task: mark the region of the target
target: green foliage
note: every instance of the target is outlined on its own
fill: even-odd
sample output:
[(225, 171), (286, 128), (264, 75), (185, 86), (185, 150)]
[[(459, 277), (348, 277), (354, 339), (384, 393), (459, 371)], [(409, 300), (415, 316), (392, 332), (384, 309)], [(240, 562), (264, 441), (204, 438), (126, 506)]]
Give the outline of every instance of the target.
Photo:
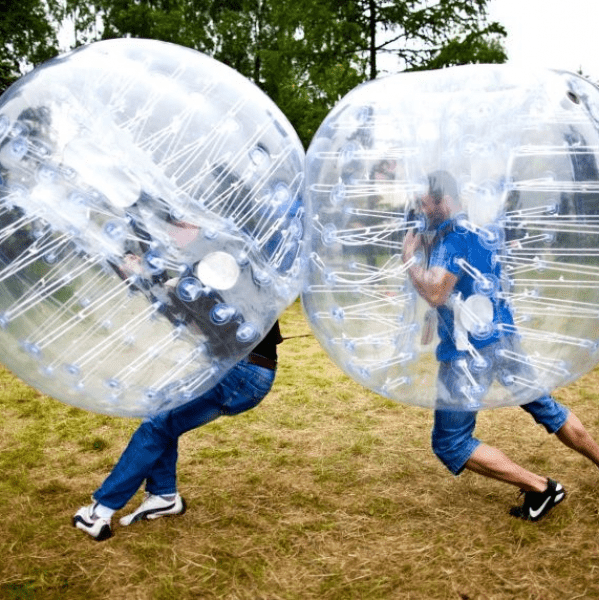
[(486, 23), (486, 7), (489, 0), (440, 0), (434, 3), (423, 3), (417, 0), (202, 0), (68, 0), (57, 21), (69, 19), (75, 23), (76, 45), (93, 40), (96, 16), (100, 15), (104, 27), (95, 34), (103, 39), (128, 36), (164, 40), (205, 52), (233, 68), (256, 83), (281, 109), (295, 127), (304, 145), (308, 146), (318, 126), (337, 101), (364, 80), (378, 76), (378, 60), (383, 53), (395, 55), (401, 69), (433, 68), (470, 62), (503, 62), (506, 58), (500, 43), (505, 31), (496, 23)]
[(479, 62), (503, 62), (507, 59), (500, 42), (505, 35), (505, 30), (499, 23), (487, 23), (487, 0), (441, 0), (437, 2), (422, 2), (418, 0), (352, 0), (344, 4), (343, 13), (339, 17), (353, 24), (356, 34), (348, 40), (346, 48), (353, 45), (352, 51), (365, 58), (368, 68), (368, 79), (375, 79), (379, 73), (379, 57), (385, 54), (395, 57), (402, 70), (429, 69), (452, 65)]
[(0, 90), (3, 90), (21, 75), (21, 66), (24, 60), (32, 64), (37, 64), (55, 55), (57, 51), (57, 38), (56, 29), (48, 19), (47, 9), (51, 11), (56, 9), (56, 0), (50, 0), (46, 3), (41, 0), (0, 0)]
[(166, 41), (195, 49), (210, 54), (214, 54), (214, 25), (208, 12), (212, 4), (211, 0), (140, 0), (133, 2), (126, 0), (92, 0), (91, 3), (102, 16), (103, 28), (100, 38), (105, 39), (124, 37), (128, 36)]
[(507, 58), (504, 50), (497, 38), (489, 38), (481, 37), (477, 32), (468, 32), (463, 36), (450, 39), (440, 50), (427, 64), (424, 68), (433, 69), (449, 66), (477, 63), (485, 64), (494, 63), (503, 63)]

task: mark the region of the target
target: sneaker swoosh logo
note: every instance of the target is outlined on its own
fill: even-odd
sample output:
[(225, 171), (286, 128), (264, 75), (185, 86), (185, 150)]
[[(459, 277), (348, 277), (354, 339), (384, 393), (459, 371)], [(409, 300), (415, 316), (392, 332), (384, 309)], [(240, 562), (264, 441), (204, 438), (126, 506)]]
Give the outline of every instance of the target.
[(535, 509), (530, 508), (529, 513), (530, 511), (530, 516), (534, 518), (538, 517), (543, 511), (548, 503), (551, 501), (551, 497), (549, 497), (545, 499), (545, 500), (538, 509), (534, 510)]

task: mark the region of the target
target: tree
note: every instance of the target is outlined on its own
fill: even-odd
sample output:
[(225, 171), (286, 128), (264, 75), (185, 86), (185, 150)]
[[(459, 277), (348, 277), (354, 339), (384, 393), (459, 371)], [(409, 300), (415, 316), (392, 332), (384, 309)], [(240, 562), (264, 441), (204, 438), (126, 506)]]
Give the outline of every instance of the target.
[(158, 39), (190, 47), (208, 54), (233, 68), (256, 83), (284, 112), (296, 128), (305, 145), (309, 142), (317, 127), (336, 100), (363, 80), (363, 61), (352, 51), (356, 43), (348, 44), (348, 40), (357, 33), (355, 25), (337, 18), (337, 0), (318, 2), (311, 0), (134, 0), (69, 0), (63, 17), (75, 22), (76, 44), (89, 41), (96, 13), (102, 15), (103, 27), (98, 37), (102, 39), (128, 36)]
[[(213, 26), (208, 10), (215, 0), (67, 0), (60, 19), (73, 22), (75, 29), (74, 46), (102, 39), (108, 39), (126, 37), (135, 37), (165, 41), (198, 50), (210, 54), (214, 53)], [(99, 15), (102, 25), (97, 32), (95, 25)]]
[(359, 51), (367, 56), (369, 80), (379, 76), (378, 60), (381, 55), (390, 54), (396, 57), (401, 70), (418, 70), (478, 62), (503, 63), (507, 58), (500, 41), (506, 34), (505, 29), (497, 22), (487, 23), (487, 0), (440, 0), (436, 1), (410, 0), (352, 0), (346, 5), (347, 18), (355, 18), (361, 34)]
[(227, 0), (218, 4), (211, 14), (218, 39), (216, 57), (253, 79), (285, 112), (297, 129), (305, 143), (309, 142), (317, 126), (338, 99), (364, 80), (378, 76), (378, 59), (381, 54), (392, 53), (397, 57), (402, 70), (424, 69), (476, 62), (505, 62), (506, 56), (500, 42), (506, 31), (497, 23), (486, 23), (486, 0), (442, 0), (435, 2), (415, 0)]
[[(398, 59), (398, 70), (434, 68), (471, 62), (503, 62), (506, 57), (500, 42), (506, 31), (498, 24), (486, 22), (487, 0), (48, 0), (49, 20), (40, 18), (44, 0), (22, 0), (20, 6), (30, 13), (31, 25), (41, 28), (38, 35), (21, 42), (12, 69), (23, 57), (34, 64), (56, 52), (56, 30), (60, 23), (69, 22), (74, 26), (73, 46), (100, 39), (130, 36), (162, 40), (199, 50), (229, 65), (256, 83), (281, 109), (294, 125), (305, 145), (309, 143), (318, 125), (338, 100), (361, 82), (379, 75), (378, 63), (381, 55), (390, 54)], [(102, 26), (96, 27), (100, 15)]]
[(48, 18), (48, 10), (56, 10), (56, 0), (17, 0), (0, 0), (0, 9), (1, 13), (0, 24), (0, 91), (4, 90), (21, 75), (25, 64), (38, 64), (57, 54), (58, 43), (56, 29)]
[(219, 4), (212, 13), (218, 42), (215, 57), (249, 77), (266, 92), (289, 118), (306, 146), (335, 101), (364, 80), (363, 62), (355, 52), (357, 30), (353, 23), (338, 18), (338, 0), (277, 0), (230, 0)]

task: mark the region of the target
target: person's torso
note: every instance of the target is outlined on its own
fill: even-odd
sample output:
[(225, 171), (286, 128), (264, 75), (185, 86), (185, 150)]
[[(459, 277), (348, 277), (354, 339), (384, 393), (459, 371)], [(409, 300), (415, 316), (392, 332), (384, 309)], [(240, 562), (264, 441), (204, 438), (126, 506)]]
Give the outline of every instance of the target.
[[(485, 246), (478, 234), (456, 226), (455, 221), (443, 223), (439, 228), (440, 232), (433, 241), (429, 258), (429, 267), (437, 266), (443, 268), (456, 276), (457, 280), (450, 301), (437, 309), (438, 315), (438, 333), (440, 341), (436, 351), (438, 360), (443, 361), (453, 360), (465, 354), (465, 345), (481, 348), (498, 340), (501, 334), (500, 324), (513, 324), (513, 319), (508, 306), (501, 294), (501, 265), (496, 250)], [(467, 338), (467, 342), (459, 343), (460, 331)], [(476, 324), (479, 319), (483, 323), (487, 319), (486, 326), (478, 328)], [(488, 316), (476, 314), (483, 311), (488, 307)], [(457, 328), (455, 318), (456, 310), (458, 314)]]

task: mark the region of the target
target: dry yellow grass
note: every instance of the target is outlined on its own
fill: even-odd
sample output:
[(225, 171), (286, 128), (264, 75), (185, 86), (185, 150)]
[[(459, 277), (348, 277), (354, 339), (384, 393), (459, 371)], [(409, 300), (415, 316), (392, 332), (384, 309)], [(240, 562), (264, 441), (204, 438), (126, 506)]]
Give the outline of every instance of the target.
[[(72, 515), (106, 476), (137, 422), (89, 414), (44, 397), (4, 372), (0, 379), (0, 557), (0, 599), (166, 600), (259, 599), (538, 600), (599, 598), (597, 525), (599, 473), (593, 466), (562, 446), (515, 407), (480, 414), (478, 434), (529, 467), (557, 478), (568, 488), (569, 498), (537, 525), (518, 521), (506, 514), (518, 496), (512, 487), (469, 474), (454, 478), (446, 472), (429, 450), (431, 412), (389, 402), (353, 383), (332, 364), (311, 336), (289, 338), (280, 349), (281, 365), (273, 391), (257, 409), (232, 419), (221, 419), (182, 438), (178, 483), (190, 506), (185, 516), (120, 528), (116, 522), (114, 538), (98, 544), (69, 526)], [(596, 371), (558, 394), (599, 436)], [(282, 316), (284, 336), (301, 336), (310, 333), (297, 303)]]

